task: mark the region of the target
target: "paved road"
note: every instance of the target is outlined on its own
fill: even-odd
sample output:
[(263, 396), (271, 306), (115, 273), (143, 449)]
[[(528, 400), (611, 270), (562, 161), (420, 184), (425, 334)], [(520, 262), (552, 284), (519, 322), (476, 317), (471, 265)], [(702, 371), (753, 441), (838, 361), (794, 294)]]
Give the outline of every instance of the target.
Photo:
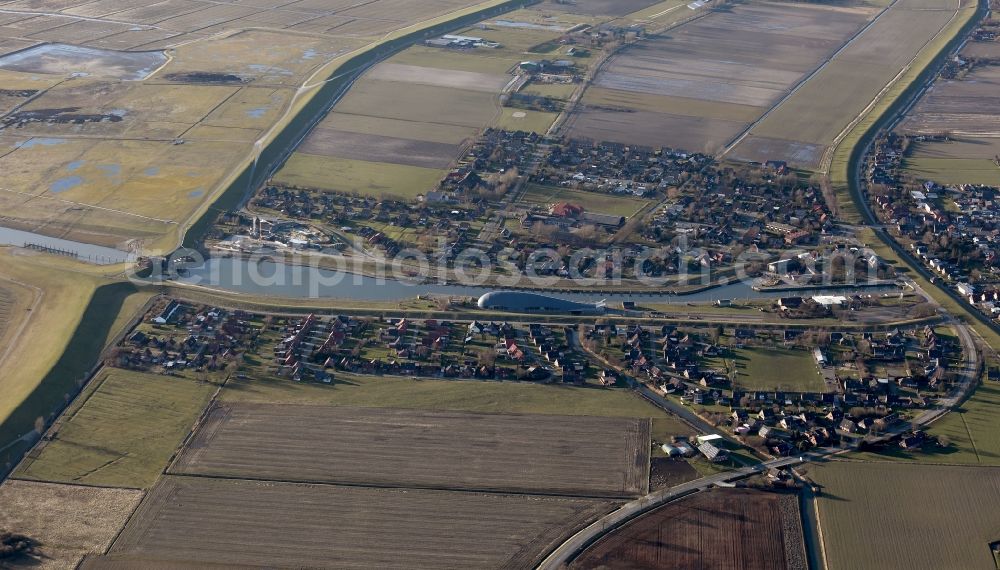
[(785, 467), (799, 464), (841, 451), (840, 449), (822, 449), (799, 456), (776, 459), (757, 465), (717, 474), (692, 481), (649, 494), (626, 504), (579, 531), (558, 547), (538, 565), (538, 570), (555, 570), (564, 567), (577, 554), (603, 535), (642, 514), (678, 498), (706, 489), (719, 484), (730, 483), (773, 468)]
[[(575, 556), (604, 535), (632, 519), (678, 498), (722, 484), (729, 483), (775, 468), (795, 466), (845, 452), (851, 449), (826, 447), (795, 456), (773, 459), (759, 464), (721, 473), (691, 481), (666, 489), (651, 493), (630, 502), (592, 523), (572, 536), (546, 557), (537, 568), (541, 570), (553, 570), (565, 567)], [(968, 326), (950, 317), (948, 323), (956, 329), (963, 348), (964, 360), (960, 381), (948, 396), (940, 400), (935, 408), (923, 411), (910, 422), (896, 426), (877, 438), (869, 438), (869, 441), (886, 440), (910, 430), (928, 425), (946, 414), (972, 392), (978, 383), (979, 353)], [(722, 435), (728, 438), (732, 437), (710, 425), (690, 410), (663, 397), (641, 382), (629, 377), (641, 395), (660, 407), (672, 412), (700, 431)], [(611, 366), (603, 358), (583, 346), (575, 332), (567, 335), (569, 343), (577, 347), (602, 366)]]
[(688, 408), (663, 397), (647, 385), (613, 365), (597, 353), (586, 348), (579, 339), (579, 334), (575, 331), (567, 331), (567, 342), (585, 355), (597, 366), (617, 370), (637, 393), (641, 397), (649, 401), (658, 407), (676, 415), (696, 431), (706, 433), (716, 434), (731, 438), (729, 434), (721, 431), (707, 422)]

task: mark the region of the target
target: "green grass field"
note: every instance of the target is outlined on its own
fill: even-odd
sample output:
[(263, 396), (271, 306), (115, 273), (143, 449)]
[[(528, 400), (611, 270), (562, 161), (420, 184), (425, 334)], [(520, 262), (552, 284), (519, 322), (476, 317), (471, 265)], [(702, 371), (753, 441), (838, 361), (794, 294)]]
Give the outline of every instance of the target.
[(523, 88), (518, 92), (524, 94), (548, 97), (564, 101), (569, 99), (579, 86), (578, 84), (570, 83), (530, 83)]
[(903, 161), (903, 167), (905, 171), (920, 180), (930, 180), (942, 184), (981, 184), (995, 186), (1000, 185), (1000, 169), (990, 159), (974, 159), (911, 157)]
[(932, 424), (927, 431), (933, 436), (946, 437), (949, 445), (941, 447), (931, 443), (919, 451), (913, 452), (902, 449), (897, 446), (890, 446), (878, 453), (868, 452), (852, 455), (861, 460), (907, 461), (931, 464), (943, 464), (1000, 466), (1000, 433), (996, 428), (996, 414), (1000, 407), (1000, 385), (994, 382), (987, 382), (978, 388), (972, 397), (942, 418)]
[(807, 467), (808, 475), (823, 487), (818, 499), (818, 511), (829, 570), (868, 568), (996, 569), (989, 544), (997, 540), (1000, 527), (996, 513), (1000, 507), (1000, 468), (960, 467), (834, 461), (824, 465)]
[(551, 186), (545, 186), (530, 184), (521, 198), (523, 203), (532, 204), (547, 205), (559, 202), (570, 202), (582, 206), (586, 211), (630, 217), (650, 202), (648, 200), (637, 198)]
[(28, 446), (14, 441), (33, 431), (40, 419), (46, 421), (54, 419), (54, 415), (77, 390), (108, 341), (152, 293), (140, 291), (132, 284), (101, 279), (95, 273), (109, 269), (83, 265), (62, 257), (48, 256), (15, 257), (0, 248), (0, 274), (41, 290), (43, 297), (14, 345), (14, 351), (0, 370), (0, 450), (0, 464), (6, 463), (18, 457)]
[(21, 478), (59, 482), (146, 488), (153, 484), (189, 431), (216, 389), (214, 385), (178, 378), (107, 368), (95, 381), (96, 388), (86, 399), (75, 404), (64, 417), (62, 425), (52, 440), (22, 463), (15, 476)]
[(825, 383), (820, 375), (815, 361), (811, 353), (803, 350), (776, 348), (746, 348), (734, 350), (735, 354), (731, 360), (728, 356), (725, 362), (726, 368), (731, 369), (734, 360), (737, 371), (737, 384), (741, 389), (752, 390), (780, 390), (821, 392), (825, 390)]
[(463, 411), (489, 413), (524, 413), (613, 417), (643, 417), (658, 418), (659, 433), (664, 434), (672, 429), (662, 421), (676, 423), (675, 433), (687, 433), (687, 429), (672, 417), (626, 390), (602, 388), (508, 382), (445, 380), (417, 380), (395, 377), (375, 377), (338, 374), (333, 385), (301, 383), (281, 378), (252, 378), (230, 381), (221, 394), (223, 400), (251, 402), (324, 404), (352, 406)]
[(379, 198), (394, 196), (412, 200), (418, 195), (434, 189), (447, 172), (442, 170), (375, 162), (325, 157), (296, 153), (291, 157), (274, 178), (275, 183), (346, 193), (352, 193)]

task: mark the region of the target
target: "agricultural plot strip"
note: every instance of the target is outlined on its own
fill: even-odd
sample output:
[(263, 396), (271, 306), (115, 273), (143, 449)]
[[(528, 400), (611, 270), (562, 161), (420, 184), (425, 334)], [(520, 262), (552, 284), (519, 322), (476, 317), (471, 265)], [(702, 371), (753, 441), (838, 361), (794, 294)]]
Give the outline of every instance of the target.
[(161, 481), (140, 507), (111, 550), (108, 567), (120, 556), (135, 566), (145, 566), (143, 560), (171, 561), (199, 567), (217, 563), (274, 567), (393, 568), (532, 568), (546, 552), (577, 528), (615, 507), (615, 502), (587, 499), (422, 490), (383, 489), (168, 476)]
[(829, 569), (834, 570), (864, 567), (993, 569), (996, 565), (989, 544), (1000, 539), (997, 511), (1000, 506), (1000, 468), (904, 464), (900, 463), (868, 463), (836, 461), (814, 470), (810, 475), (823, 489), (817, 500)]
[(620, 497), (646, 494), (648, 486), (649, 421), (645, 419), (482, 414), (317, 406), (232, 404), (215, 407), (190, 444), (171, 468), (170, 473), (293, 481), (362, 484), (385, 486), (466, 489), (574, 495)]
[(738, 568), (745, 570), (785, 570), (806, 568), (803, 539), (796, 495), (772, 493), (742, 489), (714, 489), (668, 504), (627, 524), (601, 539), (579, 556), (570, 566), (572, 570), (607, 568)]
[(827, 149), (843, 131), (846, 126), (865, 110), (880, 93), (952, 19), (961, 4), (954, 0), (897, 0), (875, 21), (841, 50), (791, 95), (778, 105), (729, 151), (732, 159), (760, 161), (779, 157), (789, 159), (790, 163), (810, 168), (819, 166)]
[(570, 136), (652, 146), (669, 146), (697, 151), (715, 152), (748, 126), (833, 53), (866, 22), (872, 13), (865, 9), (847, 9), (798, 4), (744, 4), (713, 13), (671, 31), (669, 35), (651, 37), (617, 54), (605, 65), (583, 97), (582, 105), (567, 123)]

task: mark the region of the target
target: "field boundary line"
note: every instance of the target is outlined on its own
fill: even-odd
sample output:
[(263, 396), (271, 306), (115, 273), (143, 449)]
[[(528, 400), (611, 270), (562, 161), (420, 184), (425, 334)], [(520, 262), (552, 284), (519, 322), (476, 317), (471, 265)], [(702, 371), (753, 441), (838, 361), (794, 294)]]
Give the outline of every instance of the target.
[(847, 40), (810, 73), (801, 79), (778, 101), (769, 108), (757, 119), (750, 124), (729, 143), (719, 154), (719, 158), (723, 158), (733, 150), (744, 140), (749, 137), (752, 131), (801, 89), (804, 85), (810, 81), (831, 63), (861, 36), (871, 29), (899, 0), (892, 0), (892, 2), (883, 8), (879, 13)]
[(644, 495), (611, 495), (508, 490), (500, 488), (466, 488), (442, 486), (402, 484), (385, 484), (332, 481), (304, 480), (242, 476), (233, 476), (198, 473), (168, 472), (164, 476), (182, 479), (199, 479), (264, 483), (274, 483), (292, 485), (308, 485), (330, 487), (428, 491), (506, 496), (544, 497), (559, 499), (577, 499), (598, 500), (624, 503), (641, 500)]
[(963, 414), (958, 414), (962, 421), (964, 427), (969, 437), (970, 442), (977, 459), (980, 464), (983, 464), (983, 460), (978, 451), (974, 437)]

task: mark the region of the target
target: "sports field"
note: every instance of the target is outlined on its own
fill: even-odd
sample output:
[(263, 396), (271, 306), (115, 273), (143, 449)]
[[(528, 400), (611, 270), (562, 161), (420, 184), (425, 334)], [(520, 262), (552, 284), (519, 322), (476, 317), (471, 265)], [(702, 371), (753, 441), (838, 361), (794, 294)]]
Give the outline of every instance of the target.
[(95, 390), (77, 401), (62, 419), (55, 433), (50, 433), (51, 439), (33, 450), (15, 473), (15, 477), (48, 481), (137, 488), (150, 488), (192, 427), (217, 387), (182, 378), (154, 375), (115, 369), (106, 369), (101, 375), (94, 379)]
[(189, 477), (165, 477), (136, 512), (112, 550), (110, 560), (120, 557), (127, 565), (143, 567), (158, 560), (169, 566), (183, 563), (203, 567), (214, 563), (243, 566), (370, 568), (533, 568), (542, 556), (573, 531), (615, 507), (615, 502), (590, 499), (404, 489), (385, 489)]
[(818, 509), (827, 561), (831, 570), (867, 567), (974, 569), (993, 570), (996, 566), (989, 544), (996, 541), (1000, 528), (996, 514), (1000, 506), (1000, 469), (992, 468), (833, 461), (825, 465), (809, 467), (809, 476), (822, 487), (818, 497)]
[(481, 414), (335, 406), (309, 406), (226, 404), (215, 407), (170, 469), (171, 474), (423, 488), (461, 489), (594, 496), (636, 496), (648, 492), (649, 420), (614, 418)]
[(284, 167), (274, 178), (275, 183), (296, 187), (310, 188), (385, 198), (390, 197), (400, 197), (404, 199), (414, 199), (418, 195), (434, 188), (447, 171), (421, 167), (319, 156), (297, 153), (291, 157)]

